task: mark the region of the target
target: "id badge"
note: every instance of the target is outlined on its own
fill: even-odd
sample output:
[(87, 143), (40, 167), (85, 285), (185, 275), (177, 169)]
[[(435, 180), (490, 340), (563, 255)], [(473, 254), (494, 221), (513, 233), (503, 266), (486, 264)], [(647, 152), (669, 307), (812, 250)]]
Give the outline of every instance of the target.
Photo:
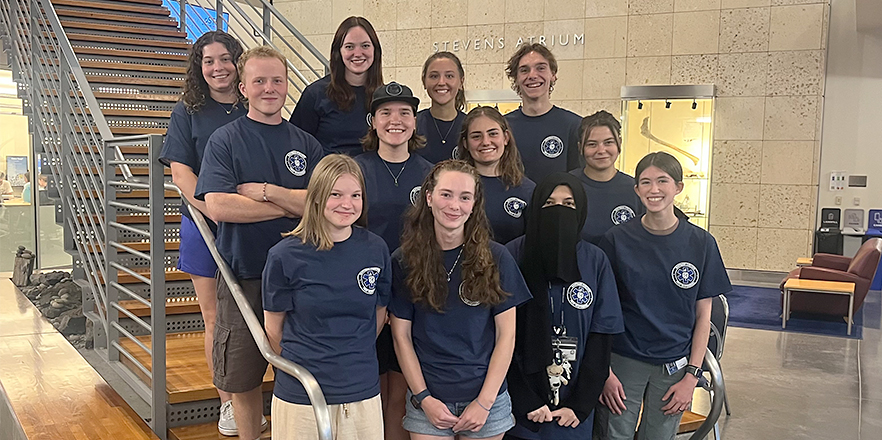
[(564, 359), (572, 362), (576, 361), (578, 342), (578, 338), (569, 336), (561, 336), (559, 337), (554, 337), (552, 340), (553, 347), (561, 351)]
[(675, 361), (664, 364), (664, 368), (668, 375), (672, 375), (676, 373), (687, 365), (688, 361), (685, 356)]

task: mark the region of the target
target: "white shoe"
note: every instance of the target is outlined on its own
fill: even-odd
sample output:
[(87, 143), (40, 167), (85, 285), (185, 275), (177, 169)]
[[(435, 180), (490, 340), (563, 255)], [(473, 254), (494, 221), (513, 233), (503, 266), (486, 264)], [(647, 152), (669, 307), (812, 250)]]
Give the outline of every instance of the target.
[[(218, 423), (218, 431), (225, 436), (236, 436), (239, 434), (234, 416), (234, 412), (232, 404), (232, 400), (222, 403), (220, 410), (220, 417)], [(265, 417), (261, 416), (261, 432), (264, 432), (268, 427), (268, 423)]]

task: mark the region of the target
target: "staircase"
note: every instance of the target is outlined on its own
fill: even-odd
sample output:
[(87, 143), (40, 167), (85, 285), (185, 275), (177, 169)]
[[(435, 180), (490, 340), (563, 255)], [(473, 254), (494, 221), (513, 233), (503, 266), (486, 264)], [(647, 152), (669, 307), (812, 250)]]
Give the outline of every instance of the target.
[[(180, 96), (193, 31), (210, 16), (215, 26), (230, 29), (246, 48), (268, 43), (289, 57), (289, 110), (306, 84), (325, 74), (329, 62), (265, 0), (240, 3), (227, 0), (183, 0), (173, 12), (159, 0), (0, 0), (0, 31), (30, 123), (35, 151), (46, 156), (60, 194), (55, 220), (65, 229), (65, 248), (73, 257), (74, 277), (84, 290), (84, 311), (93, 324), (95, 348), (152, 409), (145, 418), (159, 438), (184, 439), (218, 438), (216, 427), (219, 403), (203, 353), (203, 324), (189, 276), (175, 269), (179, 251), (180, 194), (171, 183), (170, 172), (157, 162), (171, 111)], [(267, 414), (273, 377), (269, 368), (264, 383)]]

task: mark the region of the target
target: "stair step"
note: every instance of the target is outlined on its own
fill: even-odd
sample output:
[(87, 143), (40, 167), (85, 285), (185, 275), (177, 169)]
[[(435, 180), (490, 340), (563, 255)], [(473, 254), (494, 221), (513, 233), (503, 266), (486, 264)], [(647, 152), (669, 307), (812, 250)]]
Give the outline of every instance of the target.
[(66, 29), (83, 29), (114, 32), (140, 34), (151, 35), (186, 38), (187, 34), (172, 29), (166, 30), (151, 28), (142, 28), (126, 26), (112, 25), (99, 23), (70, 20), (65, 20), (61, 19), (61, 25)]
[[(169, 428), (169, 440), (218, 440), (237, 439), (240, 437), (225, 437), (218, 432), (216, 421), (210, 423), (173, 428)], [(271, 439), (272, 423), (270, 416), (265, 416), (270, 425), (258, 438), (262, 440)]]
[(105, 43), (115, 43), (142, 46), (181, 49), (189, 49), (190, 43), (182, 39), (181, 41), (167, 41), (150, 39), (146, 37), (142, 39), (103, 35), (96, 35), (72, 32), (74, 33), (67, 33), (67, 37), (72, 41), (85, 41)]
[[(178, 403), (214, 399), (218, 397), (217, 392), (212, 383), (212, 376), (205, 358), (204, 345), (204, 331), (166, 334), (166, 355), (168, 403)], [(120, 337), (120, 344), (142, 365), (151, 371), (151, 357), (128, 338)], [(272, 368), (268, 368), (265, 374), (262, 388), (264, 392), (272, 391), (274, 377)], [(120, 356), (120, 360), (149, 385), (150, 381), (126, 356)], [(148, 335), (136, 337), (150, 348), (152, 336)]]
[[(166, 269), (165, 274), (165, 282), (174, 281), (186, 281), (190, 280), (189, 274), (176, 269)], [(135, 284), (142, 283), (142, 281), (127, 273), (120, 270), (117, 275), (117, 279), (120, 284)], [(148, 269), (140, 268), (138, 268), (143, 270), (135, 270), (135, 272), (144, 277), (150, 280), (150, 274)], [(101, 282), (103, 282), (102, 278), (98, 277)]]
[(166, 65), (159, 61), (155, 64), (123, 63), (118, 63), (102, 61), (88, 60), (80, 60), (81, 67), (86, 68), (96, 68), (114, 70), (143, 71), (169, 73), (181, 74), (182, 75), (186, 73), (186, 66), (172, 66)]
[[(86, 74), (86, 80), (93, 84), (130, 84), (158, 86), (177, 87), (182, 88), (184, 84), (183, 77), (179, 80), (169, 79), (163, 79), (142, 77), (98, 75)], [(170, 117), (170, 112), (157, 112), (156, 117)], [(124, 110), (109, 110), (103, 110), (104, 115), (109, 115), (108, 111), (125, 112), (133, 112)], [(140, 114), (126, 114), (126, 116), (143, 116)]]
[[(134, 145), (132, 146), (120, 146), (121, 152), (125, 155), (144, 155), (148, 154), (147, 147), (145, 146), (140, 146)], [(74, 153), (86, 154), (90, 153), (96, 154), (100, 154), (100, 148), (93, 146), (89, 147), (76, 145), (73, 149)], [(105, 115), (109, 115), (106, 112)]]
[(74, 52), (77, 54), (102, 55), (111, 56), (141, 58), (173, 60), (175, 61), (186, 62), (188, 56), (184, 54), (164, 53), (148, 51), (129, 50), (113, 48), (101, 48), (77, 46), (73, 46)]
[[(116, 135), (129, 135), (152, 134), (158, 134), (165, 135), (168, 129), (161, 127), (159, 128), (124, 127), (109, 126), (111, 132)], [(80, 127), (76, 126), (74, 131), (78, 133), (89, 132), (95, 133), (99, 132), (98, 127), (93, 127), (89, 130), (84, 130)]]
[[(66, 6), (86, 8), (112, 10), (126, 12), (165, 16), (169, 17), (169, 11), (163, 7), (137, 6), (123, 2), (119, 2), (72, 0), (52, 0), (52, 4), (56, 6)], [(159, 5), (162, 5), (160, 0)]]
[(144, 93), (137, 94), (121, 93), (93, 92), (94, 96), (98, 99), (123, 100), (155, 101), (177, 102), (181, 96), (177, 95), (150, 94)]
[[(134, 224), (149, 224), (149, 216), (145, 214), (122, 214), (117, 216), (116, 222), (129, 225)], [(173, 223), (181, 223), (181, 214), (165, 214), (164, 219), (166, 224)], [(93, 221), (97, 222), (98, 221), (97, 217), (93, 217)]]
[(159, 18), (130, 15), (118, 14), (107, 12), (92, 11), (86, 10), (70, 9), (62, 7), (63, 8), (55, 8), (56, 12), (60, 19), (67, 17), (86, 18), (105, 21), (116, 22), (145, 24), (161, 26), (167, 26), (177, 28), (178, 23), (172, 20), (167, 16), (164, 18)]
[[(129, 168), (132, 174), (136, 176), (149, 176), (149, 167), (130, 166)], [(171, 175), (171, 171), (169, 167), (164, 167), (164, 175), (169, 176)], [(76, 174), (83, 174), (83, 169), (77, 166), (74, 170)], [(93, 167), (91, 170), (91, 174), (98, 174), (98, 169)], [(116, 175), (118, 176), (122, 175), (121, 170), (117, 167), (116, 171)], [(86, 170), (87, 172), (90, 170)]]
[[(194, 295), (190, 297), (181, 297), (167, 298), (166, 303), (166, 315), (188, 314), (201, 313), (197, 299)], [(121, 306), (136, 316), (141, 317), (150, 316), (151, 312), (150, 308), (139, 301), (135, 300), (118, 301)]]
[[(125, 243), (119, 243), (135, 250), (143, 252), (150, 252), (150, 242), (127, 242)], [(179, 251), (180, 242), (178, 241), (165, 241), (165, 251)], [(100, 254), (100, 249), (95, 248), (92, 244), (86, 244), (86, 250), (91, 253), (99, 252)], [(117, 252), (124, 252), (122, 251), (117, 249)]]
[[(147, 199), (149, 194), (147, 190), (133, 190), (130, 192), (117, 192), (115, 196), (119, 199)], [(99, 193), (92, 191), (92, 192), (80, 190), (74, 192), (78, 198), (99, 198)], [(180, 198), (178, 191), (166, 190), (164, 196), (166, 198)]]

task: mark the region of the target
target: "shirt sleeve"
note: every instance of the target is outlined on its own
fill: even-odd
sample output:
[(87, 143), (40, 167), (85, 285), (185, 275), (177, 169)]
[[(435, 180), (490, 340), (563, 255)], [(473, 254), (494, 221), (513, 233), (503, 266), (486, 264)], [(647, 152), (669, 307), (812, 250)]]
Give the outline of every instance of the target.
[(582, 157), (579, 146), (580, 138), (579, 130), (581, 119), (574, 119), (575, 123), (571, 126), (568, 134), (567, 153), (567, 171), (572, 171), (570, 170), (581, 168)]
[(412, 302), (410, 293), (405, 281), (406, 274), (404, 272), (398, 259), (393, 256), (392, 261), (392, 296), (388, 307), (390, 313), (398, 318), (412, 321), (414, 314), (414, 305)]
[(267, 261), (262, 276), (262, 286), (263, 306), (265, 310), (272, 312), (285, 312), (294, 310), (294, 295), (296, 290), (296, 286), (289, 275), (294, 269), (296, 265), (296, 261), (285, 261), (284, 255), (276, 249), (271, 249), (267, 256)]
[(305, 134), (306, 141), (306, 153), (310, 159), (307, 164), (307, 171), (306, 178), (308, 182), (311, 177), (312, 173), (320, 160), (324, 157), (325, 153), (320, 143), (310, 134)]
[(609, 260), (602, 251), (595, 250), (595, 264), (597, 275), (597, 290), (591, 326), (589, 332), (594, 333), (615, 334), (624, 332), (623, 316), (615, 278)]
[(289, 121), (297, 127), (314, 136), (318, 132), (319, 119), (319, 115), (317, 111), (317, 93), (315, 93), (315, 88), (311, 85), (306, 88), (290, 117)]
[(192, 134), (192, 124), (191, 115), (188, 114), (183, 103), (178, 103), (171, 114), (169, 125), (159, 159), (162, 164), (170, 166), (171, 162), (178, 162), (188, 166), (194, 170), (199, 167), (195, 144)]
[(497, 258), (497, 263), (500, 274), (501, 289), (511, 295), (502, 303), (493, 307), (492, 314), (496, 315), (530, 300), (532, 296), (514, 259), (507, 249), (500, 245), (500, 251)]
[(707, 236), (705, 255), (705, 265), (700, 276), (700, 281), (697, 299), (703, 299), (727, 293), (731, 291), (732, 287), (716, 242), (712, 235), (706, 232)]
[(204, 200), (205, 194), (214, 192), (223, 193), (237, 193), (237, 184), (229, 142), (224, 142), (222, 130), (217, 130), (209, 139), (205, 151), (199, 177), (195, 190), (195, 197), (199, 200)]

